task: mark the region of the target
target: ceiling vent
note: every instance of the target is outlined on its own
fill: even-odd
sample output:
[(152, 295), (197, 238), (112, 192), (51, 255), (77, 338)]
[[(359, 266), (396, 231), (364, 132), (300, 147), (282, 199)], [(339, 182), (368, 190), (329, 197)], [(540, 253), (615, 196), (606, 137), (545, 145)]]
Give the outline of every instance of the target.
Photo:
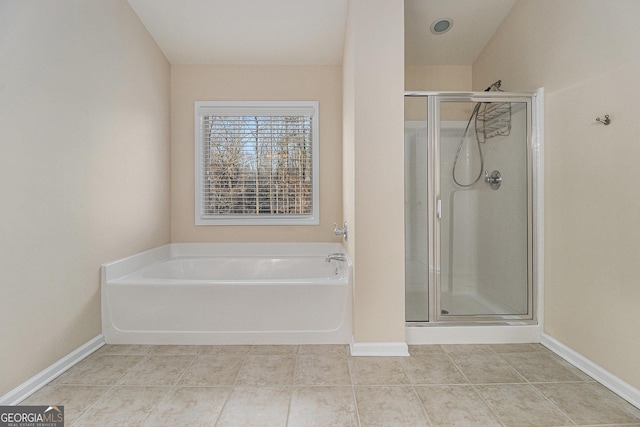
[(452, 28), (453, 24), (453, 20), (448, 18), (443, 18), (437, 20), (433, 22), (430, 28), (431, 33), (438, 35), (443, 34), (447, 32)]

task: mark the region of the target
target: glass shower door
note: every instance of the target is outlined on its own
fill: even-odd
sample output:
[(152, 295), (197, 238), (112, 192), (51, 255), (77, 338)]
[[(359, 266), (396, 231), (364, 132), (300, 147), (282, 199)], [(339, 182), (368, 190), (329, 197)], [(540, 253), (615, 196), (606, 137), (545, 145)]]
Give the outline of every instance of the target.
[(531, 259), (532, 243), (530, 141), (531, 135), (530, 98), (494, 97), (468, 96), (438, 96), (430, 103), (436, 110), (430, 117), (435, 117), (438, 124), (432, 143), (434, 157), (432, 178), (434, 183), (432, 194), (434, 227), (433, 263), (437, 266), (434, 285), (435, 299), (435, 321), (532, 319), (532, 270)]
[(405, 317), (408, 322), (429, 322), (429, 317), (429, 231), (427, 174), (428, 170), (428, 134), (427, 105), (426, 98), (405, 98), (405, 135), (404, 139), (405, 165), (405, 276)]

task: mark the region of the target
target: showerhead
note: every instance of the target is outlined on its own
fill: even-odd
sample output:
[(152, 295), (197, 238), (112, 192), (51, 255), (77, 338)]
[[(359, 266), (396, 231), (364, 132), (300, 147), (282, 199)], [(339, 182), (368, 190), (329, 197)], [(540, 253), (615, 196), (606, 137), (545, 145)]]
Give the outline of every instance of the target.
[(498, 80), (492, 84), (487, 88), (484, 90), (487, 92), (491, 91), (492, 89), (499, 90), (500, 90), (501, 84), (501, 80)]

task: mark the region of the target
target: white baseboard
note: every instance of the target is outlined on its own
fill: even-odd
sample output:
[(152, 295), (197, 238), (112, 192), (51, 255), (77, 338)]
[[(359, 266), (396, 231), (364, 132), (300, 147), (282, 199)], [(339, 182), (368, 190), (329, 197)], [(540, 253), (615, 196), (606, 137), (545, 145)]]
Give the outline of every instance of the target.
[(547, 334), (543, 333), (541, 337), (541, 344), (596, 380), (597, 381), (636, 407), (640, 408), (640, 390), (611, 373)]
[(356, 343), (354, 337), (351, 335), (350, 348), (351, 356), (409, 356), (408, 345), (404, 342), (368, 342)]
[(104, 337), (100, 334), (91, 340), (59, 360), (19, 386), (0, 397), (0, 405), (17, 405), (22, 401), (40, 389), (61, 374), (97, 350), (105, 344)]

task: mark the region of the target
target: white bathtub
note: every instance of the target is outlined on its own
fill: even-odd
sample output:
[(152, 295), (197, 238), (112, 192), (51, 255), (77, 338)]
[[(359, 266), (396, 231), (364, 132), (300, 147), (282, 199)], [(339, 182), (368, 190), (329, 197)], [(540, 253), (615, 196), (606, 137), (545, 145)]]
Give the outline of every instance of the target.
[(347, 344), (352, 332), (351, 264), (347, 261), (325, 261), (329, 253), (345, 251), (341, 245), (332, 243), (208, 244), (170, 244), (102, 265), (102, 315), (103, 333), (107, 343), (120, 344)]

